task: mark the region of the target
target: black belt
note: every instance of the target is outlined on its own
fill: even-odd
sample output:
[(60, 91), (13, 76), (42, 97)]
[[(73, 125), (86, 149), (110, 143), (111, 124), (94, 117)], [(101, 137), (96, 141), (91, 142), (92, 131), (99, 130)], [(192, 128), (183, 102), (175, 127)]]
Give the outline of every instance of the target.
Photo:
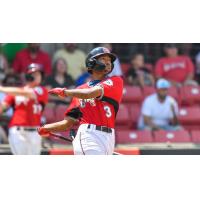
[(31, 131), (33, 131), (31, 132), (38, 130), (35, 128), (29, 128), (21, 127), (17, 127), (17, 131), (18, 130)]
[[(112, 133), (112, 129), (108, 127), (102, 126), (100, 126), (94, 125), (96, 130), (97, 130), (108, 133)], [(89, 124), (87, 128), (89, 129), (91, 127), (90, 124)]]

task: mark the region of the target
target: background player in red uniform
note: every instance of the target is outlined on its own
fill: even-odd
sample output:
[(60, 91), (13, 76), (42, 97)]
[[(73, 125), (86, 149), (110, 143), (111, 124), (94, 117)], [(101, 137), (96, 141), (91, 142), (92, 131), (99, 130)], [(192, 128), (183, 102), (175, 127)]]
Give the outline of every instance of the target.
[(15, 154), (22, 154), (20, 155), (29, 154), (40, 154), (41, 148), (41, 137), (37, 134), (37, 129), (41, 124), (41, 116), (44, 106), (47, 102), (48, 98), (48, 93), (46, 89), (40, 86), (42, 79), (42, 74), (41, 67), (37, 64), (32, 64), (28, 66), (28, 71), (26, 75), (26, 80), (27, 82), (25, 86), (20, 88), (16, 87), (4, 87), (0, 86), (0, 91), (8, 94), (4, 100), (0, 105), (0, 113), (6, 110), (12, 106), (14, 109), (14, 113), (9, 125), (9, 136), (8, 138), (12, 153)]
[(86, 65), (88, 72), (92, 74), (93, 80), (87, 83), (82, 85), (76, 89), (57, 88), (50, 90), (50, 93), (63, 97), (69, 96), (73, 97), (72, 102), (66, 112), (66, 118), (62, 121), (46, 125), (38, 129), (39, 134), (43, 136), (49, 136), (51, 132), (61, 132), (73, 126), (78, 120), (80, 125), (76, 136), (73, 142), (74, 154), (77, 155), (110, 155), (114, 153), (115, 136), (115, 132), (114, 128), (115, 124), (115, 119), (122, 96), (123, 84), (121, 77), (114, 76), (110, 78), (106, 76), (112, 71), (114, 66), (113, 63), (116, 59), (116, 56), (107, 49), (103, 47), (97, 47), (90, 52), (86, 60)]

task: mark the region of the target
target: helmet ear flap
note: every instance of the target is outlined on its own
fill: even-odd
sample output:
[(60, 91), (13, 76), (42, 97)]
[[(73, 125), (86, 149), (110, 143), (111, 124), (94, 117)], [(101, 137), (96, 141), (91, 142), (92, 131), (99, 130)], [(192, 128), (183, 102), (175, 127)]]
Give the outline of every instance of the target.
[(90, 58), (92, 59), (88, 59), (86, 65), (88, 66), (86, 67), (93, 68), (94, 68), (96, 64), (96, 59)]

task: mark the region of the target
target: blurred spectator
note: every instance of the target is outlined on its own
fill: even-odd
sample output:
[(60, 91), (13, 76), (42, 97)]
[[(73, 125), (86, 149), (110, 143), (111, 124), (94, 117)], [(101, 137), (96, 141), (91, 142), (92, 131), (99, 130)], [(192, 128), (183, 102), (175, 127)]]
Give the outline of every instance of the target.
[(3, 86), (14, 86), (12, 87), (17, 86), (21, 86), (22, 84), (21, 80), (20, 79), (19, 74), (8, 74), (2, 82)]
[(157, 130), (162, 129), (167, 131), (178, 130), (182, 129), (182, 127), (178, 125), (178, 121), (177, 117), (178, 113), (178, 105), (175, 99), (170, 96), (168, 96), (168, 88), (170, 87), (170, 83), (166, 80), (165, 79), (161, 79), (157, 81), (156, 86), (157, 91), (156, 93), (149, 96), (145, 99), (142, 106), (141, 115), (138, 124), (138, 129)]
[[(118, 56), (117, 58), (114, 62), (114, 67), (111, 73), (107, 75), (110, 77), (115, 76), (122, 76), (123, 75), (122, 72), (120, 62)], [(113, 49), (112, 47), (112, 44), (110, 43), (103, 43), (99, 45), (103, 47), (104, 47), (110, 50), (111, 53)]]
[(91, 80), (91, 78), (92, 78), (90, 73), (86, 72), (84, 73), (80, 76), (78, 78), (76, 81), (76, 87), (85, 83)]
[[(71, 76), (67, 73), (67, 69), (68, 67), (64, 59), (60, 58), (58, 58), (55, 62), (53, 66), (53, 74), (47, 77), (44, 83), (45, 86), (49, 89), (58, 87), (63, 88), (65, 87), (68, 88), (74, 87), (75, 84)], [(49, 99), (50, 100), (55, 102), (56, 103), (65, 103), (67, 102), (64, 100), (62, 101), (61, 99), (54, 96), (50, 96)], [(67, 101), (68, 103), (69, 101), (69, 100)], [(68, 99), (70, 99), (69, 97)]]
[(198, 85), (196, 81), (193, 80), (194, 76), (194, 66), (191, 60), (188, 56), (180, 55), (178, 55), (178, 49), (175, 44), (169, 43), (171, 44), (166, 44), (164, 47), (164, 52), (165, 50), (166, 57), (161, 58), (157, 61), (155, 69), (155, 72), (156, 78), (164, 78), (171, 82), (171, 84), (175, 86), (188, 85)]
[(84, 52), (82, 50), (78, 49), (76, 44), (72, 43), (65, 43), (64, 46), (64, 48), (59, 50), (55, 52), (53, 59), (53, 61), (54, 61), (59, 58), (63, 58), (67, 64), (68, 68), (68, 74), (72, 76), (73, 80), (76, 80), (82, 73), (86, 71), (85, 66), (85, 62), (86, 56)]
[[(2, 113), (4, 114), (0, 116), (0, 143), (8, 143), (7, 135), (5, 129), (6, 131), (7, 125), (9, 122), (9, 121), (13, 114), (13, 109), (11, 108), (9, 108), (6, 112)], [(7, 85), (11, 86), (15, 86), (18, 85), (19, 77), (17, 75), (13, 75), (9, 74), (10, 75), (7, 75), (3, 81), (1, 79), (0, 81), (0, 85), (7, 86)], [(6, 95), (5, 93), (0, 92), (0, 102), (2, 102)]]
[(9, 69), (8, 68), (8, 62), (4, 54), (2, 52), (0, 47), (0, 82), (6, 77), (6, 73), (7, 74)]
[(7, 144), (8, 142), (8, 138), (6, 132), (2, 126), (0, 126), (0, 144)]
[[(15, 74), (8, 74), (5, 78), (1, 83), (1, 85), (5, 86), (9, 86), (13, 87), (20, 86), (21, 84), (19, 76)], [(12, 117), (13, 113), (13, 109), (11, 108), (10, 108), (4, 113), (3, 117), (4, 116), (9, 118)], [(0, 102), (2, 102), (2, 101), (6, 96), (6, 94), (2, 92), (0, 92)]]
[(127, 71), (126, 76), (128, 84), (143, 87), (146, 85), (150, 86), (154, 86), (155, 81), (153, 75), (152, 75), (150, 70), (146, 67), (145, 68), (144, 56), (141, 54), (134, 54), (131, 60), (131, 66), (129, 70)]
[(27, 48), (26, 48), (22, 50), (17, 53), (13, 63), (13, 68), (14, 72), (23, 74), (22, 75), (23, 80), (24, 78), (24, 74), (27, 70), (27, 67), (32, 63), (36, 63), (42, 66), (45, 75), (50, 75), (52, 70), (51, 67), (51, 61), (49, 55), (45, 52), (40, 49), (40, 44), (36, 43), (29, 43)]
[(16, 53), (27, 47), (27, 43), (3, 43), (2, 46), (2, 51), (6, 57), (9, 63), (13, 63), (13, 61), (16, 55)]

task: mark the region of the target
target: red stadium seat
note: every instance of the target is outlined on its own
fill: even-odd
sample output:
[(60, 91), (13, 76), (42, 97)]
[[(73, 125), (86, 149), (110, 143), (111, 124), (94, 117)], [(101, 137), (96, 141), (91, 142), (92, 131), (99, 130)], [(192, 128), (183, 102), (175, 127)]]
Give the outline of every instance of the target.
[(46, 106), (43, 112), (43, 116), (45, 117), (46, 121), (46, 123), (50, 123), (55, 122), (56, 119), (55, 116), (54, 108), (51, 108)]
[(132, 104), (134, 105), (130, 105), (128, 106), (129, 114), (130, 118), (129, 118), (131, 121), (131, 128), (137, 128), (137, 124), (140, 116), (141, 110), (141, 106), (137, 104)]
[(151, 86), (145, 86), (143, 89), (143, 94), (144, 98), (156, 92), (155, 88)]
[(194, 106), (190, 107), (184, 107), (179, 109), (179, 113), (178, 118), (181, 125), (199, 125), (200, 123), (200, 107), (198, 106)]
[(168, 91), (168, 95), (172, 97), (176, 100), (179, 105), (180, 101), (180, 96), (176, 87), (170, 87)]
[(116, 122), (116, 126), (122, 125), (125, 126), (129, 127), (130, 125), (129, 114), (127, 106), (124, 104), (120, 104), (118, 114), (117, 112)]
[(154, 69), (153, 65), (150, 63), (145, 63), (145, 68), (147, 69), (152, 73), (153, 73), (153, 69)]
[(183, 142), (191, 142), (191, 140), (189, 132), (185, 130), (173, 131), (169, 131), (159, 130), (154, 132), (155, 142), (161, 142), (159, 143), (166, 142), (176, 142), (174, 143)]
[(183, 105), (188, 105), (199, 104), (200, 102), (200, 89), (199, 87), (191, 86), (185, 86), (180, 89), (181, 103)]
[(143, 98), (142, 92), (140, 88), (140, 87), (125, 85), (123, 91), (123, 95), (122, 102), (140, 103), (141, 103), (141, 102)]
[(65, 115), (65, 112), (67, 108), (67, 106), (63, 105), (58, 105), (57, 107), (56, 105), (55, 111), (55, 115), (56, 121), (60, 121), (64, 119)]
[(200, 143), (200, 130), (195, 130), (191, 131), (192, 142), (196, 143)]
[(148, 143), (153, 142), (151, 131), (146, 131), (130, 130), (120, 130), (122, 131), (117, 131), (116, 134), (116, 143), (119, 144), (123, 144), (140, 143)]
[(200, 128), (200, 124), (194, 125), (187, 125), (183, 124), (182, 126), (184, 129), (189, 131), (190, 132), (194, 130), (199, 130)]

